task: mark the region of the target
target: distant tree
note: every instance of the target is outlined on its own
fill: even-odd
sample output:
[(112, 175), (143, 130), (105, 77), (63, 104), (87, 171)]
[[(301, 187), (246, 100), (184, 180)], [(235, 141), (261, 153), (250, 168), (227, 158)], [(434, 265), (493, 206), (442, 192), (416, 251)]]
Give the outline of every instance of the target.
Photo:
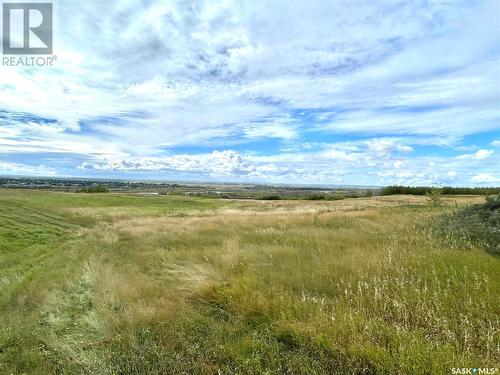
[(263, 196), (258, 199), (262, 200), (281, 200), (281, 197), (278, 195), (265, 195), (267, 196)]
[(440, 188), (436, 187), (434, 188), (433, 188), (429, 191), (426, 194), (428, 202), (434, 206), (438, 206), (439, 205), (442, 203), (442, 191)]
[(305, 199), (312, 200), (324, 200), (326, 199), (325, 195), (317, 194), (312, 194), (314, 195), (310, 195)]
[(90, 186), (81, 188), (76, 190), (76, 192), (89, 193), (106, 193), (110, 191), (105, 187), (100, 185), (95, 185), (97, 186)]

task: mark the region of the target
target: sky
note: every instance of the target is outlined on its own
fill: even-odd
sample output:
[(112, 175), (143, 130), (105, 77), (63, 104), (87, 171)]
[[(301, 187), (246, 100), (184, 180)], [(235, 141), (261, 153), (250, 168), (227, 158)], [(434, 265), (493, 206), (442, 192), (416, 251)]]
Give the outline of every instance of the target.
[(83, 1), (61, 0), (54, 2), (54, 66), (0, 66), (0, 175), (69, 176), (101, 178), (342, 185), (413, 185), (500, 186), (500, 0), (472, 1), (358, 1), (149, 1), (145, 0)]

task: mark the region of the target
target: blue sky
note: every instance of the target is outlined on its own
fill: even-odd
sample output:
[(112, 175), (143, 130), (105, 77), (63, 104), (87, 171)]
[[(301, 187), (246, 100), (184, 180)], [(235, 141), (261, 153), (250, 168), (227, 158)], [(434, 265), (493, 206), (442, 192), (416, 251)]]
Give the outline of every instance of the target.
[(36, 175), (178, 180), (232, 181), (345, 185), (430, 184), (478, 186), (499, 186), (500, 178), (500, 1), (326, 1), (322, 2), (276, 1), (255, 2), (247, 1), (80, 1), (56, 1), (54, 54), (58, 57), (53, 67), (0, 67), (0, 175)]

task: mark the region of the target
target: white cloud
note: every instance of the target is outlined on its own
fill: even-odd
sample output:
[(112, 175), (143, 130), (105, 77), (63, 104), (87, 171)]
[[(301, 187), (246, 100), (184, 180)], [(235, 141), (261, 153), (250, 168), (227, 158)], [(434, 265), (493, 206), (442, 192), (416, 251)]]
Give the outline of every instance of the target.
[(0, 161), (0, 173), (8, 175), (38, 176), (51, 176), (56, 175), (56, 170), (45, 165), (29, 165), (20, 163), (16, 163), (6, 162)]
[(463, 154), (458, 156), (457, 159), (467, 159), (478, 160), (483, 160), (488, 158), (494, 154), (494, 150), (488, 149), (481, 149), (476, 152), (472, 154)]
[(480, 149), (482, 150), (478, 150), (474, 155), (474, 158), (477, 159), (481, 160), (487, 158), (493, 154), (495, 152), (492, 150)]
[(482, 184), (484, 183), (488, 184), (489, 183), (499, 183), (500, 181), (500, 177), (492, 175), (493, 174), (487, 173), (480, 173), (480, 174), (473, 176), (471, 180), (474, 182)]
[(195, 155), (184, 154), (165, 157), (153, 157), (149, 158), (145, 157), (129, 159), (118, 159), (99, 162), (84, 162), (81, 167), (84, 169), (107, 170), (113, 171), (126, 170), (159, 171), (176, 171), (192, 173), (207, 173), (219, 175), (238, 174), (251, 171), (254, 168), (248, 163), (247, 159), (236, 152), (231, 150), (226, 150), (221, 152), (215, 151), (209, 154)]
[[(98, 158), (84, 162), (80, 168), (85, 171), (93, 171), (157, 172), (163, 175), (177, 174), (189, 178), (200, 176), (211, 178), (222, 177), (237, 181), (247, 180), (269, 182), (302, 182), (312, 180), (318, 183), (336, 183), (341, 178), (345, 181), (355, 181), (359, 184), (396, 184), (426, 185), (441, 182), (455, 182), (467, 175), (470, 160), (461, 158), (449, 159), (442, 157), (415, 156), (410, 159), (402, 160), (397, 152), (393, 154), (394, 146), (389, 151), (383, 149), (384, 153), (382, 158), (379, 148), (374, 148), (373, 144), (386, 144), (375, 139), (370, 141), (324, 144), (314, 151), (286, 152), (266, 156), (239, 152), (232, 150), (217, 151), (200, 154), (180, 154), (158, 157), (135, 157), (110, 159)], [(489, 166), (478, 164), (476, 169), (488, 171)]]
[(378, 154), (383, 155), (387, 155), (395, 151), (403, 153), (411, 153), (414, 149), (410, 146), (401, 144), (397, 139), (380, 138), (376, 138), (369, 141), (367, 141), (368, 148), (372, 151), (376, 152)]
[(398, 169), (402, 167), (404, 165), (404, 161), (398, 160), (396, 160), (393, 165), (394, 165), (394, 168)]
[[(404, 3), (334, 1), (330, 2), (175, 2), (119, 0), (111, 2), (59, 0), (58, 5), (55, 68), (31, 69), (0, 66), (0, 157), (32, 154), (31, 164), (38, 164), (42, 154), (51, 153), (71, 160), (74, 171), (171, 171), (180, 173), (247, 176), (308, 181), (345, 179), (352, 182), (379, 182), (379, 173), (387, 181), (421, 182), (453, 177), (447, 175), (449, 167), (457, 171), (457, 180), (468, 183), (472, 164), (475, 172), (489, 171), (498, 158), (485, 144), (474, 147), (461, 143), (464, 135), (499, 131), (498, 51), (497, 42), (500, 37), (496, 16), (500, 10), (499, 2), (467, 3), (446, 2)], [(424, 146), (459, 147), (468, 154), (456, 157), (421, 156)], [(197, 151), (174, 154), (177, 147), (203, 149), (203, 156)], [(213, 151), (215, 147), (231, 148), (237, 144), (243, 152)], [(390, 177), (386, 172), (395, 168), (401, 170)], [(334, 143), (336, 138), (352, 140)], [(75, 170), (85, 160), (84, 169)], [(497, 139), (490, 147), (499, 147)]]

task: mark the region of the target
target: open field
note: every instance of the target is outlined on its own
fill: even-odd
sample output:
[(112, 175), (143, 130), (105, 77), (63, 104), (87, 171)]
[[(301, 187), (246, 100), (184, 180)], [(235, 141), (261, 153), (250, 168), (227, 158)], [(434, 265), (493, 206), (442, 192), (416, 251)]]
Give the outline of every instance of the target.
[(145, 196), (121, 194), (86, 194), (0, 189), (0, 374), (264, 374), (382, 373), (387, 374), (446, 374), (456, 367), (500, 367), (500, 259), (479, 249), (464, 251), (452, 249), (429, 230), (431, 218), (464, 205), (485, 201), (483, 196), (447, 196), (442, 207), (427, 206), (425, 197), (395, 196), (349, 199), (334, 201), (273, 201), (229, 200), (176, 196)]

